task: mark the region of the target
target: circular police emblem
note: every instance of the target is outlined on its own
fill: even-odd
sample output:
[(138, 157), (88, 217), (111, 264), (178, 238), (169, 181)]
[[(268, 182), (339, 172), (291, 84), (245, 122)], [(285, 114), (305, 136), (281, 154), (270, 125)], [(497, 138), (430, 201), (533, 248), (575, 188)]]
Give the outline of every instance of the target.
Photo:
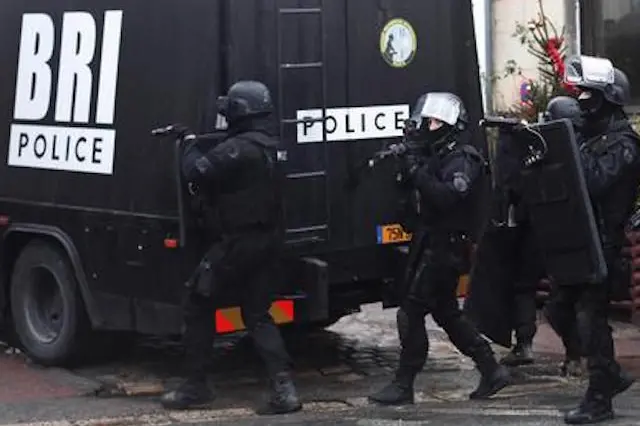
[(410, 23), (405, 20), (400, 18), (396, 18), (388, 22), (383, 29), (380, 36), (380, 51), (385, 61), (391, 66), (395, 68), (402, 68), (407, 66), (414, 58), (417, 48), (417, 38), (414, 30)]

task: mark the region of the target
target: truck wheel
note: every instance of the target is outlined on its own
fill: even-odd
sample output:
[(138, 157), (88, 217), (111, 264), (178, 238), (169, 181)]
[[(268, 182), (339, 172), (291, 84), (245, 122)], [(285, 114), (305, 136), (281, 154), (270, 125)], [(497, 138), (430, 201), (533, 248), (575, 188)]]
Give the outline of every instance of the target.
[(68, 363), (75, 353), (82, 325), (80, 319), (83, 312), (81, 300), (77, 291), (77, 285), (73, 270), (64, 254), (49, 244), (42, 242), (35, 242), (29, 244), (21, 253), (14, 266), (11, 283), (11, 310), (15, 331), (24, 349), (33, 360), (44, 365), (62, 365)]

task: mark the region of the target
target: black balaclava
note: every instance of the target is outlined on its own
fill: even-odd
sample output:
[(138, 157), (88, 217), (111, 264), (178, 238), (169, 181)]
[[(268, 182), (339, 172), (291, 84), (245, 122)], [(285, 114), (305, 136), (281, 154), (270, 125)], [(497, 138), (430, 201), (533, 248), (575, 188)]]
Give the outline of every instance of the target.
[(441, 127), (436, 130), (432, 131), (428, 130), (428, 126), (426, 129), (426, 139), (429, 151), (433, 153), (437, 153), (446, 145), (453, 141), (455, 136), (455, 131), (454, 127), (444, 122)]
[(232, 137), (238, 134), (244, 133), (252, 131), (257, 131), (272, 136), (276, 135), (275, 126), (272, 113), (263, 115), (244, 117), (237, 119), (228, 123), (228, 135)]
[(578, 100), (583, 114), (584, 121), (582, 131), (583, 135), (588, 138), (597, 136), (604, 133), (612, 123), (616, 119), (622, 118), (624, 114), (618, 106), (612, 104), (606, 100), (603, 93), (599, 90), (587, 89), (584, 91), (590, 93), (590, 97)]

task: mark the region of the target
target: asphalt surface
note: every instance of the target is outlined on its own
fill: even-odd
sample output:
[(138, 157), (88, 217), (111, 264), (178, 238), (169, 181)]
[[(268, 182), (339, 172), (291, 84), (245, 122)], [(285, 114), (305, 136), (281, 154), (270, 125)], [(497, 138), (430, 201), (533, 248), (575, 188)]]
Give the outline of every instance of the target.
[[(253, 410), (263, 402), (267, 385), (261, 365), (248, 341), (237, 336), (219, 342), (212, 361), (210, 381), (218, 397), (206, 411), (166, 412), (158, 406), (159, 393), (177, 384), (182, 348), (174, 343), (148, 339), (142, 340), (110, 361), (71, 370), (45, 369), (30, 365), (21, 354), (9, 353), (0, 356), (0, 426), (16, 424), (57, 426), (86, 425), (197, 425), (220, 424), (245, 425), (510, 425), (562, 425), (562, 412), (577, 404), (586, 385), (581, 378), (560, 378), (557, 373), (559, 354), (551, 348), (558, 344), (543, 324), (537, 336), (538, 362), (534, 365), (512, 370), (515, 382), (490, 401), (468, 401), (468, 395), (476, 385), (479, 377), (471, 362), (456, 351), (439, 328), (428, 319), (427, 324), (432, 340), (428, 363), (418, 380), (416, 405), (398, 408), (379, 407), (368, 403), (366, 397), (389, 382), (398, 357), (398, 345), (394, 310), (383, 311), (376, 305), (370, 305), (361, 313), (345, 318), (328, 330), (305, 334), (287, 333), (287, 344), (296, 362), (295, 379), (305, 406), (302, 412), (285, 416), (257, 417)], [(640, 372), (640, 331), (634, 327), (620, 326), (616, 328), (617, 343), (622, 350), (625, 366), (636, 378)], [(619, 396), (615, 402), (618, 417), (610, 425), (640, 425), (640, 386), (634, 385), (629, 391)]]

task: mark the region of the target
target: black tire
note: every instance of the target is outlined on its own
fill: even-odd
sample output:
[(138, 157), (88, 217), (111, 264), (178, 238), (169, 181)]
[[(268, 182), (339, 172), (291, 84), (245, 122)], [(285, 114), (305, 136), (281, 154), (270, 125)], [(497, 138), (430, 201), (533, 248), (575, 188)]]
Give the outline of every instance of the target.
[(15, 263), (11, 281), (11, 311), (15, 331), (25, 352), (37, 363), (48, 366), (64, 366), (72, 362), (78, 350), (79, 342), (88, 327), (74, 272), (66, 255), (63, 251), (43, 241), (34, 241), (26, 246)]

